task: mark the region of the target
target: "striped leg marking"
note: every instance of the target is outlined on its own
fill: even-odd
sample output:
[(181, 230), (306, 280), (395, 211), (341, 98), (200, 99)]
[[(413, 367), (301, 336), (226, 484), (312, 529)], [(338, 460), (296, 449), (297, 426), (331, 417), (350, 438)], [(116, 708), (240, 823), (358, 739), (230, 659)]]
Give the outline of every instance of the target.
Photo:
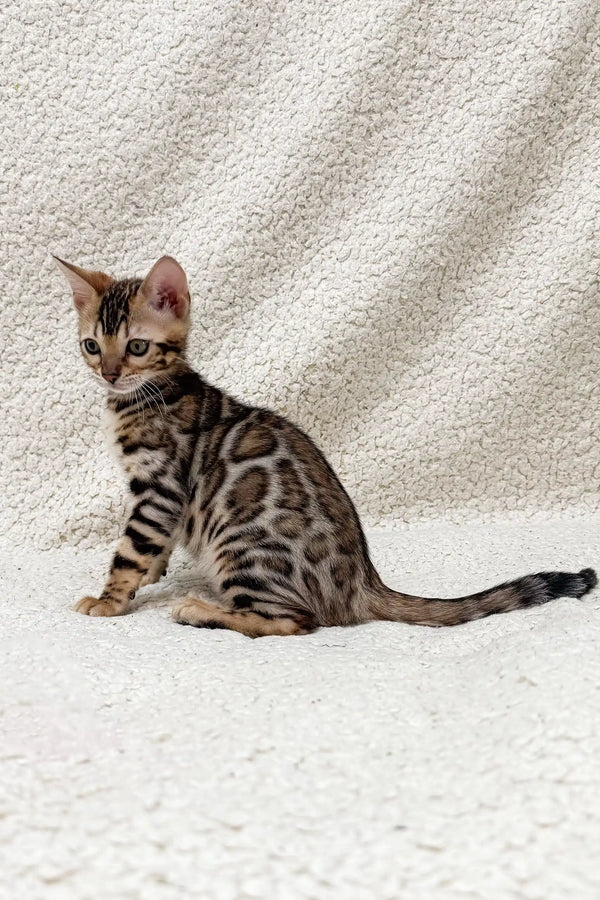
[(187, 597), (173, 612), (173, 618), (177, 623), (203, 628), (233, 630), (252, 638), (273, 635), (286, 636), (296, 634), (306, 634), (308, 630), (291, 617), (285, 616), (274, 618), (267, 618), (263, 615), (250, 610), (236, 611), (228, 611), (197, 597)]

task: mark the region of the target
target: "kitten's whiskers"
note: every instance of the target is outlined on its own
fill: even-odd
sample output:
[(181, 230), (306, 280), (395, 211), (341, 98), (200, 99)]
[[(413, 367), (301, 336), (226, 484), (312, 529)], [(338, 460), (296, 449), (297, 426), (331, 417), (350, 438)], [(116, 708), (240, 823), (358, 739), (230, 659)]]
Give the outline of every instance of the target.
[(159, 389), (149, 381), (142, 381), (140, 388), (142, 395), (156, 410), (161, 419), (165, 420), (167, 408)]

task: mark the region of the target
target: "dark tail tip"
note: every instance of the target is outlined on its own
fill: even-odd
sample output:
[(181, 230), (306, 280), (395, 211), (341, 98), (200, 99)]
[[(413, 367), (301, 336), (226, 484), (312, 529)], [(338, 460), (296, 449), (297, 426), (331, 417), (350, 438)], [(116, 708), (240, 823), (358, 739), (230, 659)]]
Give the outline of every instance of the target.
[(584, 568), (579, 573), (579, 577), (582, 578), (586, 585), (586, 592), (590, 591), (597, 586), (598, 582), (597, 574), (594, 569), (590, 568)]
[(560, 597), (572, 597), (579, 598), (585, 595), (596, 586), (598, 581), (596, 573), (592, 568), (585, 568), (578, 573), (558, 572), (552, 572), (540, 573), (540, 577), (543, 578), (550, 595), (548, 599), (552, 599)]

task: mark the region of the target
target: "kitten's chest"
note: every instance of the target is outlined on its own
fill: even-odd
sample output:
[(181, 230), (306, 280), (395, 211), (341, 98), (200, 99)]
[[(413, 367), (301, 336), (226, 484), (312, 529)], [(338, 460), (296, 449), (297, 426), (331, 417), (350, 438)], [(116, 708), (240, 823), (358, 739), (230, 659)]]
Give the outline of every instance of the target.
[(112, 454), (129, 479), (136, 477), (152, 477), (160, 471), (164, 473), (173, 469), (181, 454), (181, 448), (177, 440), (177, 428), (162, 417), (159, 422), (156, 417), (146, 411), (143, 416), (122, 414), (114, 410), (109, 406), (105, 410), (102, 420), (102, 430)]
[(129, 477), (137, 471), (139, 462), (137, 454), (125, 454), (124, 447), (127, 443), (130, 430), (121, 416), (109, 407), (106, 407), (101, 420), (101, 429), (103, 437), (113, 457)]
[(101, 420), (101, 433), (114, 458), (118, 461), (121, 466), (123, 465), (124, 457), (122, 446), (118, 439), (121, 425), (119, 416), (109, 407), (105, 407)]

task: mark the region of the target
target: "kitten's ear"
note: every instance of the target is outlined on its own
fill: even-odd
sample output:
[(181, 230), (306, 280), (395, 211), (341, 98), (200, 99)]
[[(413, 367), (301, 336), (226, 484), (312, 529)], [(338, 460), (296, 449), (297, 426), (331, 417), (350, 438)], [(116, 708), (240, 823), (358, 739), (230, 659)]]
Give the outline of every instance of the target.
[(190, 299), (186, 275), (182, 268), (176, 260), (168, 256), (162, 256), (154, 265), (140, 287), (139, 291), (145, 298), (150, 309), (155, 312), (180, 319), (184, 319), (189, 311)]
[(85, 308), (90, 306), (114, 281), (111, 277), (101, 272), (82, 269), (57, 257), (53, 256), (59, 268), (68, 280), (73, 292), (74, 303), (78, 312), (83, 312)]

